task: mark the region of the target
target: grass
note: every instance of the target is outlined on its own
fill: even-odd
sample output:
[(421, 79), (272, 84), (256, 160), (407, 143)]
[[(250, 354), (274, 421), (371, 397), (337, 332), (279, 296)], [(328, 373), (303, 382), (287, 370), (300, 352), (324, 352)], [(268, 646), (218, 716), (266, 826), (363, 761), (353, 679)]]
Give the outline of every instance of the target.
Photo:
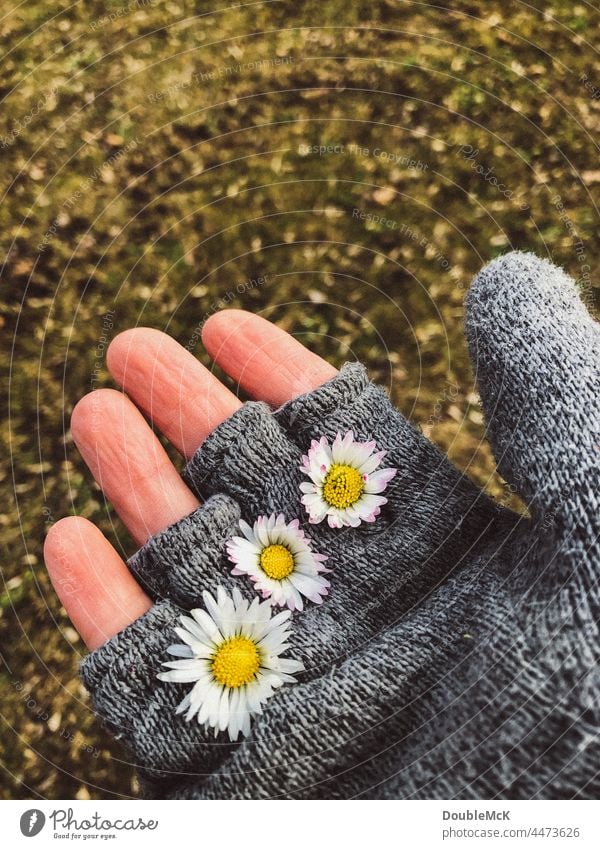
[[(84, 467), (69, 432), (69, 415), (79, 396), (110, 383), (105, 366), (106, 346), (115, 333), (138, 324), (158, 327), (186, 345), (205, 316), (221, 304), (254, 310), (279, 323), (336, 365), (357, 356), (390, 388), (395, 401), (460, 467), (498, 498), (506, 492), (494, 469), (462, 332), (463, 297), (473, 274), (490, 258), (511, 248), (527, 248), (555, 260), (578, 278), (582, 266), (597, 267), (596, 212), (600, 76), (594, 73), (599, 14), (588, 4), (506, 2), (496, 8), (465, 1), (448, 8), (407, 2), (259, 2), (233, 7), (201, 3), (52, 3), (34, 0), (1, 17), (0, 26), (5, 53), (0, 72), (3, 117), (0, 222), (3, 251), (2, 363), (11, 393), (2, 418), (3, 585), (0, 589), (1, 711), (4, 724), (1, 792), (5, 797), (110, 798), (135, 793), (132, 767), (94, 719), (76, 670), (84, 649), (52, 590), (41, 558), (47, 527), (72, 512), (93, 519), (125, 556), (133, 550), (132, 542)], [(581, 281), (590, 304), (598, 292)], [(200, 342), (193, 351), (206, 362)]]

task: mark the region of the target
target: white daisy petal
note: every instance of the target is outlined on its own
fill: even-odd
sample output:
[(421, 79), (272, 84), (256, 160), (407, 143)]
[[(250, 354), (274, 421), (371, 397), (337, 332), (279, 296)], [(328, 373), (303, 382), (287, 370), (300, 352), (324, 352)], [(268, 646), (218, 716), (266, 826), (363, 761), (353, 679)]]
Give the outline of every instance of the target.
[(218, 720), (218, 708), (220, 701), (222, 689), (218, 684), (211, 682), (208, 686), (198, 692), (199, 705), (198, 706), (198, 723), (203, 724), (208, 723), (211, 727), (215, 726)]
[(174, 628), (175, 632), (186, 645), (188, 649), (188, 656), (192, 656), (197, 651), (203, 648), (208, 649), (212, 646), (212, 641), (205, 636), (200, 640), (196, 635), (189, 632), (182, 628)]
[(211, 644), (213, 638), (213, 634), (218, 634), (218, 630), (214, 622), (209, 618), (204, 622), (203, 617), (205, 612), (196, 608), (190, 611), (191, 616), (182, 617), (180, 621), (186, 630), (190, 632), (197, 640), (203, 643)]
[(258, 714), (262, 713), (261, 694), (260, 688), (257, 682), (253, 682), (247, 686), (246, 691), (247, 701), (249, 710), (254, 714)]
[(247, 703), (247, 688), (241, 688), (239, 692), (240, 693), (237, 711), (238, 711), (238, 729), (242, 736), (247, 736), (250, 729), (249, 718), (250, 720), (250, 715)]
[(290, 674), (298, 673), (304, 671), (304, 666), (302, 662), (291, 659), (282, 658), (279, 662), (279, 666), (282, 672)]
[(174, 670), (158, 673), (159, 680), (175, 683), (186, 683), (196, 681), (198, 677), (198, 671), (195, 667), (190, 669)]
[(173, 645), (167, 648), (167, 652), (173, 656), (178, 657), (192, 657), (190, 646), (186, 645)]
[[(289, 610), (285, 610), (280, 612), (271, 618), (262, 623), (260, 628), (255, 629), (254, 639), (260, 644), (264, 636), (273, 631), (285, 625), (289, 619), (291, 614)], [(271, 608), (269, 602), (265, 602), (267, 608)]]
[(362, 514), (369, 513), (387, 503), (387, 499), (381, 495), (366, 493), (365, 494), (357, 506), (357, 510)]
[(226, 729), (230, 720), (230, 697), (232, 690), (226, 687), (223, 687), (217, 709), (218, 718), (217, 723), (218, 730), (223, 731)]
[(254, 542), (254, 535), (251, 526), (241, 518), (239, 525), (240, 529), (244, 535), (250, 542)]
[(371, 473), (367, 477), (365, 484), (365, 491), (368, 493), (379, 493), (385, 490), (389, 481), (393, 479), (397, 472), (397, 469), (393, 468), (386, 468)]
[(175, 709), (175, 714), (179, 714), (185, 711), (190, 705), (191, 698), (191, 694), (189, 692), (182, 700)]
[(250, 732), (251, 722), (251, 717), (249, 711), (245, 711), (241, 728), (241, 732), (244, 737), (248, 736)]
[(316, 604), (321, 604), (324, 598), (329, 593), (330, 582), (320, 576), (307, 576), (298, 574), (293, 577), (293, 583), (297, 590)]
[(383, 452), (371, 454), (359, 465), (358, 469), (362, 475), (369, 475), (378, 468), (381, 462), (381, 455)]
[(198, 671), (198, 662), (197, 658), (186, 658), (177, 660), (164, 662), (163, 666), (173, 669), (188, 670), (193, 669), (191, 670)]
[(240, 721), (239, 706), (240, 688), (231, 689), (228, 708), (228, 722), (226, 726), (229, 734), (230, 740), (234, 741), (238, 738)]
[[(224, 613), (219, 607), (218, 603), (207, 590), (202, 593), (207, 612), (217, 629), (222, 634), (220, 635), (225, 636), (221, 628), (223, 627)], [(199, 614), (201, 617), (202, 613)]]

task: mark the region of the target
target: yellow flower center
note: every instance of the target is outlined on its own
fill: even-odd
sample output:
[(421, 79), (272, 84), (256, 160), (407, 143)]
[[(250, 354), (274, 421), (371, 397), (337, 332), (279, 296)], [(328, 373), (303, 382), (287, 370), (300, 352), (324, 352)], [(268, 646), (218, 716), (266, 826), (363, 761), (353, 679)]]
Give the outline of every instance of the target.
[(323, 496), (328, 505), (341, 509), (348, 508), (359, 500), (364, 490), (364, 482), (361, 475), (357, 469), (348, 465), (340, 464), (333, 464), (327, 473), (323, 486)]
[(237, 688), (251, 682), (260, 668), (260, 657), (258, 649), (254, 641), (244, 636), (236, 636), (227, 640), (220, 645), (214, 656), (212, 664), (212, 672), (215, 678), (220, 684), (230, 688)]
[(294, 559), (292, 554), (287, 547), (280, 544), (271, 544), (263, 549), (260, 556), (260, 566), (267, 576), (275, 580), (281, 580), (287, 577), (294, 569)]

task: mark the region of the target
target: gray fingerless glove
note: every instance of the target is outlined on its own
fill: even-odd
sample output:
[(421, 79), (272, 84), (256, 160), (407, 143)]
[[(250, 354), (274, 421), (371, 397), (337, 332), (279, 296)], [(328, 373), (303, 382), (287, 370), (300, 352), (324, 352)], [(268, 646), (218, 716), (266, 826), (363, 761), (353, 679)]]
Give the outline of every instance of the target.
[[(347, 365), (333, 381), (272, 413), (263, 403), (248, 403), (213, 433), (190, 461), (183, 476), (197, 494), (208, 499), (202, 507), (148, 542), (129, 564), (157, 602), (151, 611), (85, 660), (81, 671), (99, 714), (130, 747), (148, 795), (203, 798), (388, 796), (436, 798), (597, 796), (598, 722), (597, 632), (598, 496), (598, 329), (577, 297), (573, 283), (558, 269), (529, 255), (515, 253), (494, 261), (475, 280), (468, 300), (467, 333), (499, 470), (526, 500), (532, 519), (522, 519), (494, 504), (396, 411), (359, 365)], [(230, 546), (242, 519), (249, 523), (273, 513), (300, 519), (313, 550), (327, 555), (329, 596), (304, 599), (286, 638), (289, 657), (302, 661), (306, 670), (278, 688), (254, 718), (250, 734), (237, 744), (175, 711), (191, 685), (158, 680), (182, 610), (205, 606), (202, 595), (219, 585), (253, 599), (254, 587), (246, 574), (231, 575)], [(324, 436), (330, 445), (350, 430), (358, 442), (373, 440), (397, 473), (387, 484), (379, 515), (352, 528), (309, 523), (301, 485), (307, 481), (305, 457)]]

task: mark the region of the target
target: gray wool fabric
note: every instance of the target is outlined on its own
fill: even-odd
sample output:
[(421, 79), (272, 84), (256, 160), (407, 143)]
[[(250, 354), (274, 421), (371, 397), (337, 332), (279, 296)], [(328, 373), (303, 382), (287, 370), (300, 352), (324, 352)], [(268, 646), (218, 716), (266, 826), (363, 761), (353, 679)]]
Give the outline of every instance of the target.
[[(83, 661), (82, 675), (100, 717), (129, 748), (147, 796), (177, 798), (597, 798), (600, 791), (600, 692), (599, 655), (600, 331), (579, 299), (574, 282), (551, 263), (526, 253), (511, 253), (492, 262), (475, 278), (467, 299), (466, 330), (492, 445), (501, 475), (523, 496), (531, 518), (510, 513), (483, 494), (402, 416), (358, 364), (347, 364), (332, 381), (273, 412), (263, 403), (247, 403), (203, 443), (184, 471), (184, 479), (205, 502), (198, 510), (150, 540), (130, 561), (130, 567), (156, 601), (153, 609)], [(221, 585), (254, 596), (246, 576), (232, 577), (224, 546), (242, 515), (248, 522), (273, 511), (300, 518), (317, 551), (329, 554), (331, 596), (294, 614), (288, 656), (303, 659), (307, 671), (279, 690), (253, 722), (251, 735), (237, 744), (173, 713), (189, 686), (157, 681), (181, 609), (202, 606), (201, 591)], [(384, 463), (399, 469), (385, 493), (389, 500), (375, 523), (332, 531), (325, 523), (309, 526), (299, 498), (300, 460), (313, 439), (349, 431), (389, 452)]]

